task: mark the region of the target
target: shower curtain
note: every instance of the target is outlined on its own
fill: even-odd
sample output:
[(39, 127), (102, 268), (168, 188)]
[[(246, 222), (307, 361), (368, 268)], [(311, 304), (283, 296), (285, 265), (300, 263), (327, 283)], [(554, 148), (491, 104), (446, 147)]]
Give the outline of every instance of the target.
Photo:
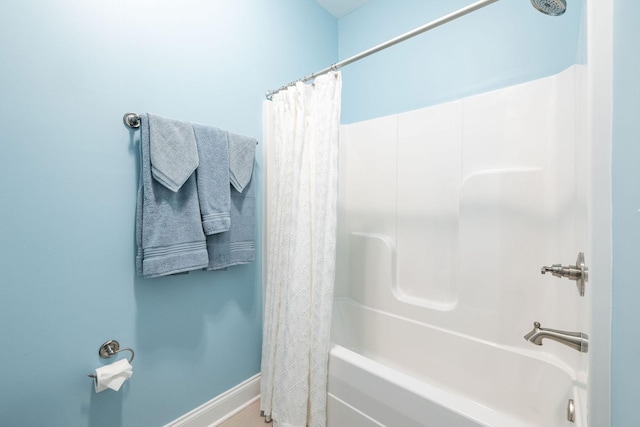
[(267, 196), (270, 200), (267, 215), (266, 291), (265, 295), (261, 380), (261, 410), (274, 421), (274, 427), (322, 427), (326, 425), (326, 390), (329, 338), (335, 267), (337, 185), (338, 179), (338, 141), (340, 108), (341, 76), (337, 71), (317, 78), (311, 86), (300, 82), (274, 96), (268, 125), (272, 130), (272, 137), (267, 141), (269, 178)]

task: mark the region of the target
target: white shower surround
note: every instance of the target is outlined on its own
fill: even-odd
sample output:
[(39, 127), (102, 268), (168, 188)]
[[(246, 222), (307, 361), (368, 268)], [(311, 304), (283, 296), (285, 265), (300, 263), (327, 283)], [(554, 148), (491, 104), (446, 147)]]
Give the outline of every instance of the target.
[[(547, 341), (540, 348), (522, 339), (536, 320), (544, 327), (589, 333), (590, 317), (588, 298), (580, 298), (574, 282), (540, 275), (540, 266), (555, 263), (572, 264), (579, 250), (585, 252), (589, 264), (587, 225), (588, 160), (586, 139), (586, 66), (573, 66), (558, 75), (420, 110), (344, 126), (341, 138), (338, 255), (334, 342), (404, 375), (408, 375), (460, 397), (521, 421), (519, 425), (550, 427), (549, 419), (556, 419), (559, 427), (568, 422), (561, 417), (569, 397), (578, 403), (578, 424), (586, 417), (586, 389), (589, 357), (561, 344)], [(512, 378), (519, 371), (506, 368), (515, 365), (538, 366), (539, 376), (520, 375), (524, 399), (505, 408), (502, 393), (477, 392), (483, 377)], [(330, 425), (342, 425), (334, 417), (363, 412), (334, 386), (347, 380), (344, 353), (337, 346), (331, 357), (334, 366), (342, 366), (340, 376), (330, 375), (329, 386), (334, 409), (329, 414)], [(451, 358), (460, 364), (487, 368), (481, 375), (466, 375), (463, 381), (430, 370), (443, 365), (448, 353), (440, 347), (447, 341), (451, 347)], [(549, 393), (545, 385), (559, 384), (554, 371), (566, 372), (561, 401), (539, 409), (540, 401), (528, 403), (538, 392), (541, 402)], [(547, 411), (535, 421), (526, 409)], [(433, 363), (419, 363), (430, 353), (438, 355)], [(507, 408), (521, 408), (509, 414)], [(392, 349), (400, 341), (403, 348)]]

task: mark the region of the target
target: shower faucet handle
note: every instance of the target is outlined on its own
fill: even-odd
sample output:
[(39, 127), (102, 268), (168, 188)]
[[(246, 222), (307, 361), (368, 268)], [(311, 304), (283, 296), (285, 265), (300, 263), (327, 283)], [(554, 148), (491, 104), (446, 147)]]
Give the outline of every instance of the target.
[(552, 273), (553, 276), (561, 278), (568, 278), (572, 280), (577, 280), (582, 275), (581, 271), (574, 266), (563, 266), (560, 264), (553, 264), (551, 267), (545, 266), (542, 267), (541, 274)]
[(554, 264), (550, 267), (544, 265), (541, 269), (541, 274), (551, 273), (553, 276), (561, 278), (567, 278), (576, 282), (580, 296), (584, 296), (585, 288), (585, 284), (588, 280), (588, 269), (585, 265), (584, 254), (580, 252), (576, 261), (576, 265), (564, 266), (560, 264)]

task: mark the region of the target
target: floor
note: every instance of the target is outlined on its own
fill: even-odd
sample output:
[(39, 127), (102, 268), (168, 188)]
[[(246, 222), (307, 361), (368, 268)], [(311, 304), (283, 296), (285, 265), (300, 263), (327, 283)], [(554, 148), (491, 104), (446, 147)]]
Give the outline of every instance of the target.
[(260, 416), (259, 400), (256, 401), (231, 418), (220, 425), (219, 427), (268, 427), (272, 425), (264, 422), (264, 418)]

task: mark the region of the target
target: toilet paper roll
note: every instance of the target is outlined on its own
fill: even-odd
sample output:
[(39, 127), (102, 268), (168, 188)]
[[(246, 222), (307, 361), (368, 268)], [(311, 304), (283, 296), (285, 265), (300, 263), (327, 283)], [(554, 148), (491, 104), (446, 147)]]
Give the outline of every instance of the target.
[(95, 384), (95, 391), (98, 393), (108, 388), (117, 391), (120, 389), (124, 382), (132, 376), (132, 368), (127, 359), (122, 359), (111, 364), (100, 367), (95, 370), (96, 377)]

